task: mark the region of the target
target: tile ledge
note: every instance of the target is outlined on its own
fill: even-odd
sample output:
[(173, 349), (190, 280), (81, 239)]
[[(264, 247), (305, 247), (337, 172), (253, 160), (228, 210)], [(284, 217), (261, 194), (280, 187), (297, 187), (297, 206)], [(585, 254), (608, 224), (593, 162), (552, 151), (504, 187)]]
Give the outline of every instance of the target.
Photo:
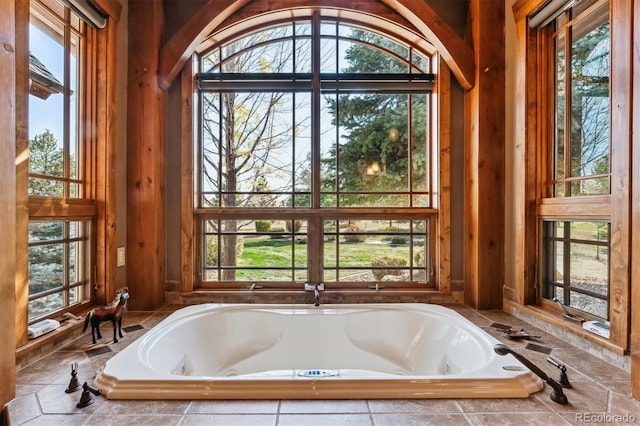
[(533, 305), (520, 305), (512, 301), (504, 299), (503, 304), (503, 310), (515, 316), (520, 312), (524, 314), (529, 315), (552, 325), (560, 329), (571, 333), (584, 340), (602, 347), (618, 355), (627, 355), (627, 351), (622, 347), (615, 344), (605, 338), (589, 332), (583, 329), (581, 325), (576, 323), (570, 322), (563, 318), (558, 314), (549, 311)]
[(629, 373), (631, 372), (630, 357), (623, 348), (610, 342), (604, 338), (588, 332), (577, 324), (570, 324), (559, 315), (534, 306), (523, 306), (509, 300), (504, 299), (503, 302), (503, 311), (509, 314), (528, 322), (533, 325), (548, 333), (564, 340), (578, 349), (582, 350), (595, 356), (617, 368)]
[(79, 319), (69, 319), (62, 322), (59, 328), (51, 332), (45, 334), (34, 339), (30, 339), (24, 344), (16, 348), (15, 353), (16, 364), (17, 370), (26, 365), (19, 365), (32, 354), (41, 351), (43, 356), (57, 349), (66, 343), (78, 337), (84, 325), (84, 320), (86, 315), (90, 309), (88, 309), (78, 313)]

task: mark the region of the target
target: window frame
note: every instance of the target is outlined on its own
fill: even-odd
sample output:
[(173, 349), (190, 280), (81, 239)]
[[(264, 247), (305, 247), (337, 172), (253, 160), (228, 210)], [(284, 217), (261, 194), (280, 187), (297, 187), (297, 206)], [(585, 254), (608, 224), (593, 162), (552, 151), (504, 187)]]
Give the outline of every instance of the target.
[[(573, 16), (573, 7), (566, 8), (556, 19), (551, 21), (543, 31), (551, 36), (546, 48), (551, 52), (554, 59), (549, 61), (552, 68), (558, 59), (557, 51), (558, 47), (561, 43), (564, 54), (564, 60), (562, 64), (564, 75), (562, 82), (557, 81), (558, 72), (555, 67), (551, 73), (552, 77), (550, 85), (553, 90), (555, 108), (551, 109), (552, 116), (549, 121), (555, 124), (552, 136), (553, 148), (548, 151), (550, 156), (548, 165), (549, 187), (546, 192), (551, 198), (572, 197), (587, 197), (593, 195), (608, 195), (610, 190), (605, 193), (574, 195), (571, 188), (573, 184), (594, 179), (605, 179), (609, 181), (607, 187), (610, 188), (611, 170), (610, 163), (607, 173), (581, 174), (575, 175), (571, 172), (572, 166), (572, 118), (574, 85), (572, 62), (572, 53), (574, 49), (574, 28), (578, 26), (580, 32), (585, 30), (578, 25), (593, 18), (599, 24), (610, 21), (610, 13), (605, 3), (593, 0), (595, 2), (586, 9), (580, 11), (577, 16)], [(557, 150), (558, 130), (561, 124), (563, 130), (562, 135), (564, 156), (562, 166), (563, 176), (559, 178), (556, 176), (558, 169), (556, 154)], [(559, 100), (557, 96), (560, 92), (564, 93), (564, 108), (562, 112), (563, 123), (558, 123), (557, 117)], [(608, 89), (609, 111), (608, 134), (610, 136), (611, 112), (610, 78), (611, 74), (609, 65), (609, 73), (607, 77)], [(609, 146), (607, 157), (611, 158), (611, 140), (608, 136)], [(611, 35), (609, 30), (609, 59), (611, 54)], [(562, 195), (557, 194), (556, 186), (562, 187)], [(556, 23), (560, 24), (560, 28), (556, 27)]]
[[(538, 166), (542, 176), (537, 191), (540, 195), (537, 204), (538, 243), (540, 248), (540, 259), (537, 274), (542, 282), (537, 290), (537, 297), (541, 305), (551, 309), (557, 308), (552, 300), (546, 297), (548, 287), (553, 285), (554, 274), (549, 271), (555, 267), (555, 261), (551, 260), (545, 240), (547, 236), (544, 227), (544, 221), (579, 221), (593, 219), (611, 224), (611, 194), (576, 196), (566, 192), (558, 196), (553, 187), (561, 183), (567, 189), (573, 182), (594, 177), (592, 176), (566, 176), (562, 179), (556, 179), (556, 142), (558, 135), (557, 129), (560, 125), (564, 130), (563, 136), (566, 168), (570, 159), (567, 153), (567, 140), (571, 138), (568, 118), (571, 108), (569, 100), (572, 96), (572, 83), (569, 74), (572, 42), (571, 31), (573, 24), (605, 7), (610, 21), (608, 0), (597, 0), (577, 16), (572, 16), (573, 9), (569, 7), (543, 28), (537, 30), (541, 38), (541, 45), (540, 55), (548, 59), (544, 61), (541, 74), (542, 91), (553, 95), (548, 96), (547, 107), (540, 108), (539, 114), (549, 114), (542, 120), (551, 124), (538, 142), (539, 160)], [(560, 32), (564, 32), (564, 63), (565, 77), (561, 84), (557, 81), (556, 58), (556, 41)], [(560, 124), (556, 122), (558, 101), (556, 94), (563, 90), (565, 99), (564, 122)], [(603, 319), (580, 311), (589, 319)], [(557, 21), (562, 22), (562, 28), (558, 29), (554, 26)], [(604, 300), (609, 304), (611, 289)], [(609, 108), (609, 129), (611, 125), (611, 108)], [(571, 309), (572, 305), (567, 305), (565, 300), (562, 305)], [(612, 147), (610, 141), (609, 154), (610, 159)], [(611, 95), (608, 103), (611, 105)], [(609, 257), (609, 270), (611, 260)], [(610, 173), (605, 175), (610, 178)], [(611, 47), (611, 35), (609, 37)]]
[[(365, 219), (375, 218), (388, 219), (378, 208), (296, 209), (292, 210), (276, 209), (253, 209), (250, 213), (244, 210), (235, 212), (219, 209), (207, 209), (199, 208), (197, 190), (188, 202), (192, 207), (188, 209), (192, 219), (183, 223), (183, 229), (193, 229), (194, 238), (193, 251), (182, 257), (183, 270), (193, 271), (183, 288), (214, 289), (237, 289), (246, 287), (245, 283), (226, 282), (222, 284), (205, 282), (201, 276), (202, 239), (202, 224), (205, 220), (246, 217), (265, 219), (275, 218), (280, 219), (284, 218), (289, 219), (303, 218), (309, 220), (309, 227), (317, 232), (322, 229), (322, 220), (345, 220), (358, 217)], [(448, 273), (445, 278), (443, 272), (448, 271), (448, 261), (444, 260), (445, 264), (436, 269), (437, 259), (443, 249), (448, 249), (450, 243), (446, 238), (438, 243), (437, 234), (444, 224), (448, 224), (448, 190), (441, 190), (441, 185), (449, 181), (448, 168), (445, 168), (435, 181), (437, 186), (431, 189), (435, 195), (434, 207), (438, 205), (440, 209), (432, 207), (423, 209), (414, 207), (394, 209), (397, 218), (409, 220), (430, 217), (432, 236), (430, 250), (434, 255), (430, 269), (434, 277), (429, 286), (409, 282), (399, 283), (389, 283), (389, 288), (417, 289), (431, 291), (449, 291)], [(439, 150), (436, 143), (433, 147), (436, 163), (446, 164), (448, 160), (448, 137), (441, 137), (438, 125), (430, 129), (429, 138), (442, 139)], [(194, 94), (194, 104), (197, 105), (197, 72), (195, 67), (186, 67), (183, 73), (183, 86), (189, 86)], [(448, 90), (448, 78), (437, 82), (433, 97), (428, 107), (434, 110), (431, 120), (439, 115), (438, 89)], [(320, 281), (320, 268), (311, 266), (309, 282)], [(192, 170), (187, 176), (192, 176), (188, 182), (198, 181), (196, 168), (193, 163), (185, 168)], [(259, 283), (275, 288), (281, 288), (287, 283)], [(444, 67), (443, 62), (434, 54), (432, 58), (436, 66)], [(197, 157), (190, 149), (182, 151), (191, 159)], [(200, 119), (189, 118), (196, 126)], [(321, 247), (309, 247), (310, 251), (321, 250)], [(192, 65), (200, 63), (197, 54)], [(446, 205), (446, 215), (441, 210)], [(183, 180), (183, 190), (187, 181)], [(334, 288), (342, 288), (339, 284)], [(433, 174), (439, 175), (434, 169)], [(183, 168), (186, 166), (183, 160)]]
[[(63, 47), (65, 57), (64, 88), (63, 140), (64, 176), (52, 178), (62, 183), (64, 188), (60, 197), (50, 196), (29, 195), (27, 200), (29, 223), (50, 223), (63, 222), (67, 228), (70, 222), (83, 223), (84, 230), (80, 238), (83, 246), (82, 253), (76, 253), (75, 266), (82, 269), (83, 276), (75, 282), (69, 282), (69, 263), (68, 254), (64, 254), (63, 265), (64, 284), (53, 291), (38, 292), (28, 295), (29, 304), (57, 292), (62, 295), (62, 306), (35, 316), (28, 315), (28, 324), (45, 318), (55, 316), (68, 311), (78, 312), (91, 304), (94, 297), (95, 267), (91, 266), (96, 264), (97, 226), (100, 219), (96, 203), (97, 193), (94, 180), (99, 162), (106, 161), (98, 156), (98, 143), (95, 134), (98, 118), (98, 100), (95, 87), (97, 83), (96, 75), (98, 67), (97, 43), (98, 39), (95, 29), (78, 17), (67, 7), (55, 0), (31, 0), (31, 6), (65, 28), (63, 36), (65, 41)], [(70, 90), (67, 86), (70, 74), (70, 44), (69, 37), (71, 33), (82, 39), (77, 66), (79, 70), (76, 83), (80, 95), (77, 100), (75, 109), (70, 107)], [(77, 146), (75, 150), (71, 151), (71, 139), (70, 125), (75, 122)], [(70, 163), (73, 151), (76, 157), (78, 176), (71, 178)], [(79, 290), (78, 300), (70, 303), (69, 291)], [(71, 185), (79, 185), (78, 193), (74, 195), (70, 189)], [(67, 245), (74, 239), (62, 239), (61, 244)], [(40, 176), (29, 172), (29, 178)], [(75, 118), (70, 117), (75, 111)], [(34, 246), (27, 242), (28, 247)], [(33, 13), (30, 8), (30, 18)]]
[[(86, 303), (90, 282), (93, 245), (94, 240), (93, 236), (93, 220), (69, 220), (65, 218), (53, 220), (30, 220), (30, 224), (51, 224), (60, 223), (62, 227), (62, 237), (50, 240), (29, 242), (29, 249), (41, 246), (60, 246), (61, 264), (63, 271), (61, 275), (61, 285), (39, 292), (29, 294), (29, 303), (60, 293), (61, 295), (61, 306), (57, 309), (41, 312), (35, 315), (29, 309), (29, 324), (33, 323), (56, 312), (65, 311), (72, 307)], [(71, 222), (76, 228), (76, 236), (71, 236)], [(72, 298), (71, 292), (77, 292)], [(75, 274), (70, 273), (73, 269)], [(70, 246), (75, 246), (74, 250)]]
[[(549, 143), (553, 126), (550, 93), (550, 79), (554, 71), (548, 55), (550, 34), (548, 29), (529, 26), (530, 19), (547, 4), (544, 0), (518, 0), (513, 6), (516, 25), (516, 82), (521, 88), (514, 96), (516, 109), (514, 114), (516, 141), (514, 148), (514, 207), (515, 223), (523, 225), (513, 229), (516, 253), (513, 257), (515, 264), (513, 285), (505, 287), (505, 300), (512, 309), (521, 310), (611, 351), (616, 354), (625, 354), (629, 348), (631, 285), (632, 271), (628, 263), (635, 255), (631, 249), (631, 160), (630, 141), (632, 137), (629, 125), (633, 120), (631, 105), (628, 99), (633, 76), (629, 71), (632, 67), (633, 57), (628, 49), (632, 26), (629, 3), (609, 2), (611, 58), (610, 103), (617, 106), (611, 110), (610, 136), (611, 140), (611, 194), (552, 199), (547, 193), (548, 183)], [(558, 305), (541, 297), (542, 279), (541, 218), (611, 222), (610, 285), (610, 313), (611, 332), (609, 340), (585, 331), (580, 324), (564, 320)]]
[[(544, 272), (544, 285), (541, 290), (546, 300), (550, 300), (556, 303), (560, 303), (567, 308), (578, 310), (580, 315), (595, 319), (608, 321), (609, 317), (610, 302), (609, 287), (610, 261), (606, 261), (607, 277), (607, 290), (605, 295), (584, 288), (571, 282), (574, 272), (572, 268), (571, 245), (576, 244), (596, 247), (598, 254), (601, 247), (606, 250), (607, 260), (611, 251), (611, 225), (609, 221), (595, 222), (578, 221), (572, 220), (558, 219), (556, 220), (543, 220), (542, 226), (543, 230), (543, 240), (542, 244)], [(603, 241), (599, 240), (600, 230), (596, 228), (597, 236), (596, 240), (581, 239), (574, 237), (571, 233), (571, 227), (572, 223), (589, 223), (593, 225), (599, 223), (607, 227), (607, 239)], [(591, 299), (595, 302), (601, 301), (606, 304), (606, 315), (599, 315), (595, 312), (579, 308), (579, 303), (573, 303), (572, 293), (576, 293), (576, 298)], [(558, 231), (555, 227), (556, 223), (562, 225), (562, 236), (558, 236)], [(557, 290), (562, 293), (561, 297), (556, 301)], [(562, 265), (560, 266), (556, 255), (562, 260)], [(558, 245), (563, 246), (559, 251)]]

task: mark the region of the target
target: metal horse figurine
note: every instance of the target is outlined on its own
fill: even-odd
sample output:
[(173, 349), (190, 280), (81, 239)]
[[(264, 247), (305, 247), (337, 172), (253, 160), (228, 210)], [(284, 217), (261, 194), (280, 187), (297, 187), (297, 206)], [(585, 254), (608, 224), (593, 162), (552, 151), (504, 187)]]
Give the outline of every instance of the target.
[(117, 322), (119, 337), (123, 338), (122, 329), (122, 319), (126, 310), (126, 305), (129, 298), (128, 288), (124, 287), (118, 291), (114, 300), (111, 305), (101, 307), (93, 309), (87, 314), (84, 325), (83, 332), (87, 330), (89, 322), (91, 323), (92, 331), (93, 344), (96, 344), (96, 330), (97, 332), (97, 337), (101, 339), (102, 337), (99, 326), (102, 321), (111, 321), (113, 325), (114, 343), (118, 342), (116, 334), (116, 324)]

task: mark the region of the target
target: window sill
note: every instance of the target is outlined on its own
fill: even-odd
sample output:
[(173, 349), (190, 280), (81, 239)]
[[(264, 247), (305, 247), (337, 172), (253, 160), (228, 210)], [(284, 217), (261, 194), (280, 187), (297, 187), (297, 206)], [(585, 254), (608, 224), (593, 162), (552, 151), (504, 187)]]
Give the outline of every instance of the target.
[(515, 316), (520, 312), (534, 317), (565, 331), (572, 333), (580, 338), (604, 348), (618, 355), (627, 355), (628, 353), (626, 349), (601, 336), (595, 334), (583, 329), (581, 324), (566, 319), (559, 313), (553, 312), (534, 305), (520, 305), (512, 301), (505, 299), (503, 302), (503, 310), (506, 312)]
[(30, 339), (27, 343), (17, 348), (15, 352), (16, 362), (16, 368), (19, 369), (24, 367), (43, 357), (76, 339), (82, 334), (82, 328), (84, 324), (84, 316), (80, 316), (78, 320), (70, 319), (62, 322), (60, 327), (57, 329), (34, 339)]
[[(304, 304), (312, 303), (313, 297), (313, 292), (296, 289), (287, 290), (283, 289), (201, 289), (188, 292), (166, 292), (166, 303), (190, 304), (201, 303), (227, 303)], [(320, 304), (349, 303), (463, 303), (464, 292), (450, 291), (441, 291), (430, 289), (408, 289), (390, 288), (378, 290), (361, 288), (363, 289), (323, 290), (320, 294)]]

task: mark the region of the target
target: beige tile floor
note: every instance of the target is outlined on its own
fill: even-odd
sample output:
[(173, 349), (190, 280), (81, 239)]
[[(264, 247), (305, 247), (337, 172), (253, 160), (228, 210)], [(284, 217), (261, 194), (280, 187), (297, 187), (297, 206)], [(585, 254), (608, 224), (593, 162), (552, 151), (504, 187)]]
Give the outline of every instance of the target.
[[(91, 383), (98, 369), (108, 359), (158, 323), (180, 306), (169, 306), (154, 312), (128, 312), (123, 322), (124, 328), (139, 324), (145, 328), (128, 332), (120, 342), (108, 345), (110, 352), (91, 356), (86, 352), (93, 347), (89, 332), (70, 345), (17, 372), (17, 396), (9, 405), (11, 425), (163, 425), (270, 425), (274, 426), (357, 425), (521, 425), (640, 424), (640, 403), (631, 397), (630, 374), (529, 325), (519, 319), (499, 311), (478, 311), (462, 306), (452, 306), (460, 313), (525, 356), (554, 378), (559, 378), (559, 371), (546, 361), (547, 354), (525, 348), (530, 341), (552, 349), (551, 355), (568, 366), (568, 377), (574, 388), (565, 390), (570, 404), (560, 405), (549, 400), (550, 386), (526, 399), (357, 400), (194, 401), (113, 401), (98, 395), (93, 404), (83, 408), (76, 407), (82, 392), (66, 393), (70, 378), (70, 367), (73, 362), (79, 363), (78, 379)], [(490, 327), (494, 322), (524, 328), (532, 334), (540, 335), (540, 339), (516, 341), (506, 338), (495, 328)], [(108, 323), (103, 325), (103, 342), (110, 342), (110, 327)]]

